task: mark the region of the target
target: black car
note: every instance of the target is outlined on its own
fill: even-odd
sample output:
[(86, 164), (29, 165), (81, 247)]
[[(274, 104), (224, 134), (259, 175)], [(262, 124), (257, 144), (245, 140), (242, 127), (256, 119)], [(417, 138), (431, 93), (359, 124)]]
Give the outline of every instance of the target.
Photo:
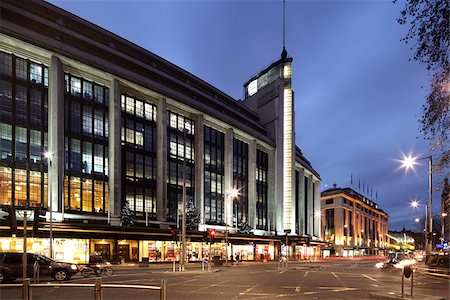
[[(34, 253), (27, 253), (27, 277), (32, 278), (34, 273), (34, 268), (38, 266), (40, 278), (45, 277), (50, 277), (56, 280), (61, 281), (68, 280), (80, 270), (76, 264), (57, 262), (45, 256)], [(14, 281), (17, 278), (23, 278), (23, 270), (22, 261), (23, 253), (7, 252), (0, 252), (0, 282)]]

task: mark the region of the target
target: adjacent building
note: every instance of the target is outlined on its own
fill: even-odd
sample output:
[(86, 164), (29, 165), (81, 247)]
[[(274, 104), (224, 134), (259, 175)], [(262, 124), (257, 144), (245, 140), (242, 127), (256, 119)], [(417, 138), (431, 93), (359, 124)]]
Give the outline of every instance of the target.
[[(321, 222), (313, 213), (320, 210), (320, 177), (295, 144), (294, 107), (294, 93), (292, 89), (292, 59), (284, 48), (279, 58), (244, 84), (244, 100), (234, 99), (201, 79), (158, 56), (93, 24), (43, 1), (6, 1), (1, 1), (0, 54), (0, 202), (2, 220), (0, 224), (0, 251), (21, 251), (23, 247), (23, 215), (27, 211), (29, 228), (28, 249), (48, 255), (53, 244), (53, 258), (85, 263), (93, 252), (101, 252), (106, 259), (141, 261), (164, 261), (178, 259), (180, 244), (178, 240), (182, 215), (182, 198), (198, 214), (198, 222), (186, 233), (189, 260), (199, 260), (209, 252), (204, 233), (209, 229), (216, 229), (218, 233), (212, 246), (213, 255), (224, 257), (239, 253), (242, 260), (274, 260), (283, 252), (293, 258), (319, 254), (322, 244), (320, 233)], [(239, 193), (232, 197), (235, 188)], [(228, 245), (225, 239), (228, 230)]]
[(378, 204), (350, 188), (338, 188), (335, 184), (333, 187), (322, 192), (321, 197), (322, 236), (325, 241), (330, 243), (329, 247), (323, 250), (324, 257), (333, 255), (340, 256), (349, 257), (361, 255), (375, 255), (384, 254), (388, 244), (388, 221), (389, 215), (380, 208)]

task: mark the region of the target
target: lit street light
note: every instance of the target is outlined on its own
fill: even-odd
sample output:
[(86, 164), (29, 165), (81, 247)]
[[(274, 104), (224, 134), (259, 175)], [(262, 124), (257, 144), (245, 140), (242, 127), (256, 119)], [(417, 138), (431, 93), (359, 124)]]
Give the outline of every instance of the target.
[(52, 164), (53, 154), (47, 151), (44, 152), (44, 156), (48, 161), (48, 173), (47, 178), (48, 178), (47, 182), (48, 186), (49, 201), (48, 205), (50, 222), (49, 235), (49, 240), (50, 238), (49, 245), (49, 257), (53, 259), (53, 229), (52, 206), (52, 191), (51, 178), (50, 173), (52, 168)]
[[(424, 228), (425, 236), (425, 250), (428, 251), (427, 246), (428, 248), (428, 229), (427, 231), (428, 218), (427, 205), (425, 205), (425, 230)], [(418, 208), (419, 206), (419, 202), (418, 200), (414, 200), (410, 202), (410, 207), (414, 208)], [(416, 218), (415, 221), (417, 223), (419, 223), (420, 219), (418, 218)]]
[[(428, 161), (429, 192), (429, 217), (427, 211), (426, 216), (428, 217), (428, 221), (426, 221), (426, 236), (428, 236), (429, 232), (432, 234), (433, 232), (432, 222), (433, 224), (432, 217), (432, 155), (426, 157), (420, 158), (410, 156), (404, 156), (403, 160), (401, 160), (402, 166), (404, 168), (407, 170), (411, 169), (414, 170), (414, 165), (418, 165), (417, 161), (427, 159)], [(431, 252), (433, 246), (433, 242), (431, 238), (429, 245), (426, 239), (426, 251), (427, 253)], [(428, 208), (428, 205), (425, 205), (426, 209)], [(428, 231), (427, 229), (428, 225)], [(428, 223), (429, 220), (429, 225)]]

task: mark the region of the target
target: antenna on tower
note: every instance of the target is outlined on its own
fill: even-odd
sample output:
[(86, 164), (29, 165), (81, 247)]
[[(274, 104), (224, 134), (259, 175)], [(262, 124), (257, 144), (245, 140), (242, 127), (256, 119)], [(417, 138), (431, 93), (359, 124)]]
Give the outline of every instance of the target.
[(283, 50), (285, 50), (285, 0), (282, 0), (283, 4)]

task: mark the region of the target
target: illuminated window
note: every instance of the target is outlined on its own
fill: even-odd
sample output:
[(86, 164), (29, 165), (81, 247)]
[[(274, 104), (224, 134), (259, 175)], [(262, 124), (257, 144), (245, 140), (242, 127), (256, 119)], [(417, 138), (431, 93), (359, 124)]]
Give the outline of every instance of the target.
[(248, 84), (247, 88), (247, 92), (249, 96), (251, 96), (257, 93), (258, 89), (258, 82), (256, 79), (252, 81)]
[(108, 193), (108, 150), (107, 125), (108, 115), (109, 89), (96, 83), (80, 77), (75, 77), (70, 74), (65, 74), (66, 89), (65, 96), (65, 147), (66, 155), (64, 184), (65, 188), (65, 209), (69, 211), (80, 211), (92, 213), (105, 213), (108, 208)]

